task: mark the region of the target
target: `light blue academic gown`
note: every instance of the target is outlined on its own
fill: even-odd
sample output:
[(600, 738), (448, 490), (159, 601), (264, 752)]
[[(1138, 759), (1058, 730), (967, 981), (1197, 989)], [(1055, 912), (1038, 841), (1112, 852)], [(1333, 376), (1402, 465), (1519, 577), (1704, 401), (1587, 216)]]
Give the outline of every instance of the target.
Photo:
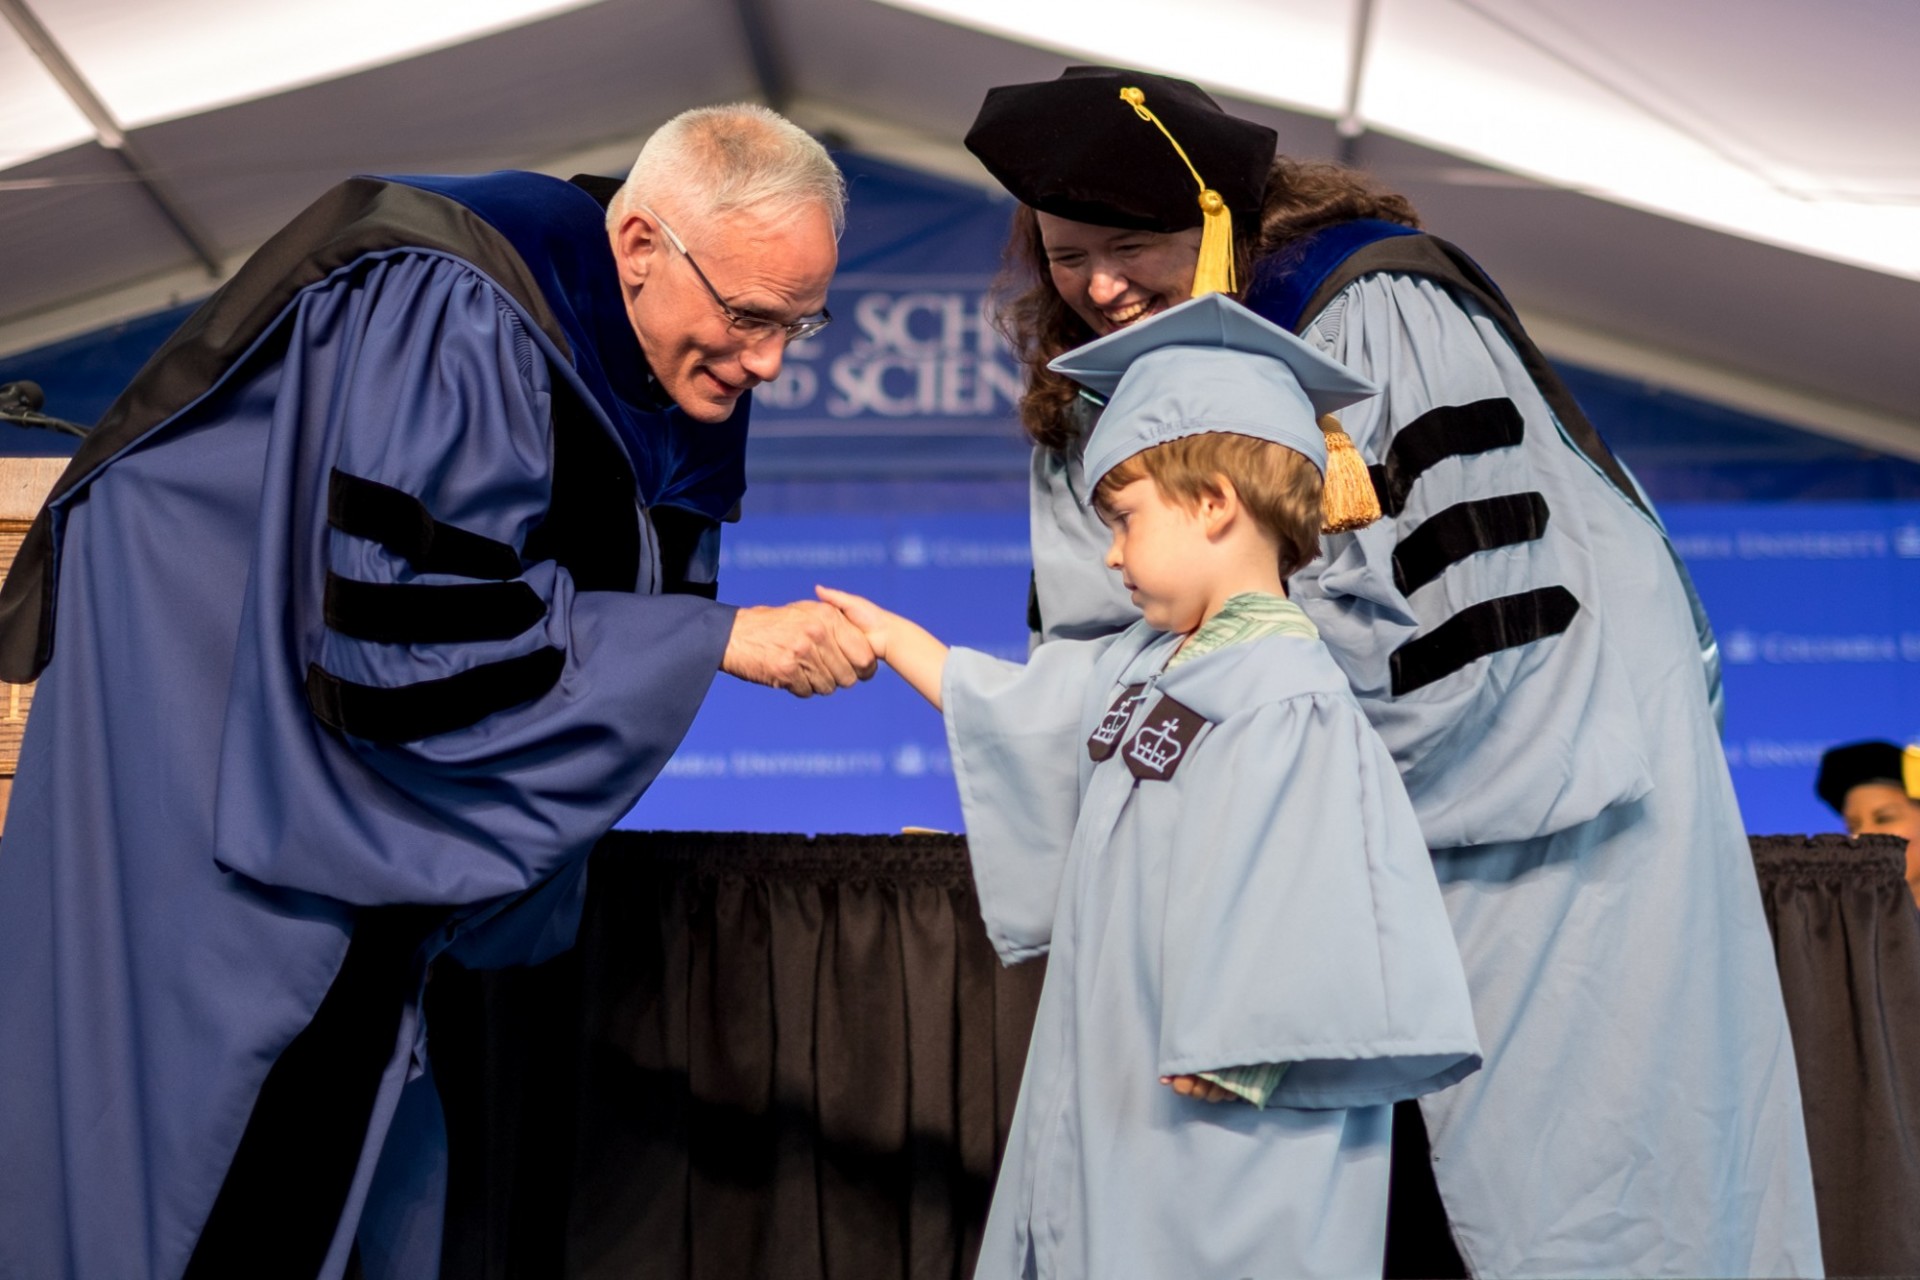
[[(1814, 1276), (1822, 1267), (1795, 1062), (1752, 864), (1708, 698), (1692, 607), (1663, 535), (1569, 444), (1499, 326), (1431, 281), (1378, 273), (1362, 277), (1326, 306), (1302, 336), (1385, 389), (1339, 416), (1368, 463), (1385, 466), (1400, 441), (1403, 509), (1359, 533), (1334, 536), (1291, 584), (1397, 763), (1429, 844), (1468, 976), (1487, 1067), (1457, 1087), (1422, 1099), (1440, 1189), (1461, 1253), (1476, 1276)], [(1114, 574), (1088, 560), (1069, 588), (1039, 596), (1049, 635), (1131, 612)], [(1036, 461), (1034, 542), (1087, 538), (1098, 517), (1071, 500), (1068, 462)], [(1438, 532), (1487, 499), (1508, 501), (1503, 519), (1539, 530), (1488, 550), (1446, 543)], [(1508, 616), (1507, 646), (1444, 669), (1471, 649), (1468, 609), (1509, 596), (1543, 603)]]
[[(1382, 1260), (1392, 1102), (1443, 1087), (1475, 1069), (1479, 1055), (1464, 980), (1417, 823), (1385, 753), (1320, 642), (1284, 635), (1233, 644), (1161, 673), (1178, 639), (1139, 624), (1110, 640), (1047, 644), (1026, 667), (954, 649), (942, 685), (948, 730), (987, 932), (1004, 961), (1050, 956), (1020, 1096), (980, 1255), (980, 1278), (1377, 1277)], [(1267, 1109), (1180, 1097), (1158, 1077), (1254, 1063), (1291, 1063)], [(1164, 696), (1206, 721), (1197, 734), (1168, 745)], [(1097, 763), (1088, 745), (1099, 737), (1113, 753)], [(1113, 705), (1138, 684), (1139, 696), (1115, 714)]]

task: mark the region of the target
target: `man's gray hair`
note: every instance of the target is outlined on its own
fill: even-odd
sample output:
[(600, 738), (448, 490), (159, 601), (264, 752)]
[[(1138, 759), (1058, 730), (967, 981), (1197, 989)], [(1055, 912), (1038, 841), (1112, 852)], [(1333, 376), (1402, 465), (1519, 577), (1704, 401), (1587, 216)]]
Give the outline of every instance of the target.
[(609, 205), (608, 226), (612, 226), (637, 204), (658, 208), (664, 203), (684, 218), (707, 219), (745, 210), (783, 212), (813, 204), (828, 213), (837, 240), (845, 224), (845, 180), (821, 143), (777, 113), (758, 104), (742, 103), (691, 109), (671, 119), (648, 137), (624, 184)]

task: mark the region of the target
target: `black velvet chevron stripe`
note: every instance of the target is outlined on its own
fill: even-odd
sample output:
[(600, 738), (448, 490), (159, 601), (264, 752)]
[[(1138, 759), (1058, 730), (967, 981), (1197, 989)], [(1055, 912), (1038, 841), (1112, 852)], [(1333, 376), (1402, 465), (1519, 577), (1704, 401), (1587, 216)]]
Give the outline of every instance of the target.
[(1432, 631), (1406, 642), (1392, 656), (1390, 662), (1392, 694), (1399, 697), (1439, 680), (1484, 656), (1565, 632), (1580, 608), (1577, 601), (1565, 587), (1553, 586), (1487, 601), (1465, 608)]
[(1461, 405), (1438, 406), (1425, 413), (1397, 433), (1383, 465), (1369, 468), (1385, 515), (1399, 517), (1415, 481), (1430, 467), (1447, 458), (1475, 454), (1519, 444), (1523, 437), (1523, 423), (1517, 407), (1508, 399), (1500, 396)]
[(1535, 540), (1543, 535), (1550, 514), (1544, 497), (1535, 491), (1458, 503), (1428, 518), (1397, 544), (1392, 557), (1397, 588), (1405, 596), (1441, 576), (1446, 569), (1476, 553)]
[(437, 585), (410, 583), (377, 583), (348, 578), (329, 572), (324, 597), (325, 621), (332, 630), (355, 639), (388, 644), (463, 643), (507, 639), (520, 634), (544, 618), (547, 610), (539, 595), (525, 582), (492, 582)]
[(520, 558), (512, 546), (436, 520), (420, 500), (400, 490), (335, 469), (331, 472), (329, 491), (329, 524), (342, 532), (378, 543), (406, 560), (416, 571), (498, 580), (516, 579), (522, 569)]
[(316, 718), (339, 732), (369, 741), (391, 743), (408, 742), (469, 727), (487, 716), (528, 702), (550, 690), (558, 680), (566, 659), (563, 651), (550, 646), (521, 656), (472, 668), (449, 677), (394, 687), (372, 686), (344, 680), (314, 664), (308, 666), (307, 701)]

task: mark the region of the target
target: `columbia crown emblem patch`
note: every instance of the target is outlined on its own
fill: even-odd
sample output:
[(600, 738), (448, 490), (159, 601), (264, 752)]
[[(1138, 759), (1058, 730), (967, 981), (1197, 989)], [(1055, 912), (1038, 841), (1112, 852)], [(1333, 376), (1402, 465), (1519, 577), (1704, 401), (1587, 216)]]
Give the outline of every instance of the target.
[(1170, 779), (1188, 753), (1199, 733), (1209, 722), (1195, 711), (1163, 695), (1147, 714), (1140, 729), (1126, 745), (1124, 753), (1129, 772), (1142, 781)]
[(1144, 696), (1146, 686), (1142, 683), (1124, 687), (1086, 742), (1090, 758), (1098, 763), (1110, 758), (1134, 711)]

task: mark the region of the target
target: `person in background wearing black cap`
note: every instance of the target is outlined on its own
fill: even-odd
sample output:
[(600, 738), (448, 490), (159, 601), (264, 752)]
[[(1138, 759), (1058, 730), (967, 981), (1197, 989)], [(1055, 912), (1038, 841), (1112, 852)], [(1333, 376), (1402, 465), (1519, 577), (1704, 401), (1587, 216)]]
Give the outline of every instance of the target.
[(1348, 169), (1276, 158), (1273, 131), (1229, 115), (1194, 85), (1140, 72), (1074, 67), (1054, 81), (991, 89), (966, 143), (1018, 200), (1001, 316), (1029, 378), (1021, 416), (1034, 441), (1032, 626), (1041, 642), (1117, 632), (1137, 616), (1121, 585), (1088, 550), (1105, 544), (1081, 461), (1098, 402), (1046, 367), (1059, 354), (1204, 292), (1224, 290), (1385, 389), (1341, 415), (1388, 518), (1328, 540), (1291, 584), (1394, 757), (1421, 821), (1465, 963), (1487, 1064), (1480, 1073), (1395, 1115), (1407, 1153), (1395, 1216), (1436, 1178), (1447, 1222), (1401, 1254), (1390, 1236), (1390, 1274), (1817, 1276), (1822, 1268), (1797, 1073), (1751, 859), (1717, 733), (1718, 673), (1709, 629), (1660, 524), (1484, 273), (1460, 249), (1420, 232), (1412, 206)]
[(1920, 748), (1902, 749), (1887, 741), (1865, 741), (1834, 747), (1823, 754), (1815, 786), (1816, 792), (1845, 822), (1849, 835), (1878, 834), (1896, 835), (1907, 841), (1906, 880), (1920, 905), (1920, 800), (1914, 793), (1920, 789)]

